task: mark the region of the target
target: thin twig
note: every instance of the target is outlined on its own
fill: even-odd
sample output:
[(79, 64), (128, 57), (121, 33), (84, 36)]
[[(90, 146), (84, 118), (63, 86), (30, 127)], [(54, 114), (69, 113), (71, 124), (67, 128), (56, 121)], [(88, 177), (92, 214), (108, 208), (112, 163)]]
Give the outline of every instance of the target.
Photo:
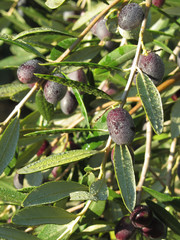
[(143, 166), (140, 178), (136, 189), (137, 189), (137, 204), (140, 204), (142, 188), (143, 185), (146, 177), (146, 175), (149, 165), (151, 153), (151, 149), (152, 135), (152, 129), (151, 125), (149, 121), (147, 121), (146, 130), (146, 144), (145, 157)]
[(174, 159), (174, 156), (177, 142), (177, 138), (174, 138), (172, 141), (170, 148), (170, 152), (167, 163), (167, 184), (166, 182), (167, 187), (167, 191), (170, 192), (171, 192), (171, 187), (172, 171)]
[(36, 83), (32, 88), (23, 99), (19, 102), (14, 109), (6, 119), (1, 125), (0, 129), (0, 133), (2, 133), (4, 129), (9, 122), (20, 110), (24, 105), (26, 102), (33, 94), (38, 88), (39, 87), (39, 83)]
[(122, 96), (121, 98), (122, 102), (120, 106), (123, 107), (126, 101), (127, 96), (130, 89), (131, 85), (133, 81), (134, 75), (135, 75), (138, 62), (141, 51), (141, 50), (143, 43), (143, 35), (145, 31), (147, 20), (148, 15), (151, 4), (151, 1), (147, 0), (146, 0), (146, 4), (145, 15), (141, 25), (137, 47), (136, 53), (134, 58), (133, 61), (131, 68), (130, 74), (126, 85)]
[[(81, 41), (94, 25), (98, 20), (102, 17), (114, 6), (122, 0), (116, 0), (114, 1), (98, 14), (89, 24), (84, 30), (78, 37), (76, 41), (62, 54), (59, 58), (54, 61), (55, 62), (60, 62), (69, 55), (69, 54)], [(127, 0), (123, 1), (125, 2)]]

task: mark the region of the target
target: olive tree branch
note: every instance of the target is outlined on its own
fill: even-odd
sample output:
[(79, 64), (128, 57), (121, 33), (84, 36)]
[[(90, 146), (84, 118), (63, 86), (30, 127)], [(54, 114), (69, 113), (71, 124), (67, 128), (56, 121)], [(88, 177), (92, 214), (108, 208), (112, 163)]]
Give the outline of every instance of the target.
[(38, 88), (40, 84), (38, 81), (32, 88), (20, 102), (16, 105), (14, 109), (6, 119), (5, 121), (1, 123), (0, 132), (1, 133), (2, 133), (6, 126), (9, 122), (16, 114), (20, 112), (20, 110), (24, 105), (26, 102), (33, 94)]
[[(102, 17), (114, 6), (118, 3), (122, 1), (123, 0), (116, 0), (114, 1), (98, 14), (89, 24), (78, 37), (76, 41), (64, 52), (61, 56), (54, 61), (52, 62), (61, 62), (64, 58), (68, 56), (69, 54), (81, 41), (94, 25), (98, 20)], [(126, 2), (128, 0), (125, 0), (122, 2)]]
[(152, 1), (150, 0), (146, 0), (146, 4), (145, 15), (141, 25), (137, 47), (136, 53), (134, 58), (133, 61), (131, 68), (130, 74), (126, 85), (122, 96), (121, 99), (122, 103), (121, 103), (120, 107), (123, 107), (126, 101), (127, 96), (131, 86), (136, 70), (138, 62), (142, 47), (144, 46), (143, 41), (143, 36), (145, 31), (147, 20), (148, 15), (151, 5)]

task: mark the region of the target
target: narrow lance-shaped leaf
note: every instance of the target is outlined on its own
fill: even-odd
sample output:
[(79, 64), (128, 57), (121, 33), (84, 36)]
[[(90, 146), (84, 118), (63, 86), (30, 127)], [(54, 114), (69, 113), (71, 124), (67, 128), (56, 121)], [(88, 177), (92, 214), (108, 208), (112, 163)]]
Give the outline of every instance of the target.
[(20, 210), (13, 216), (12, 220), (15, 224), (29, 226), (27, 225), (35, 226), (33, 225), (48, 224), (66, 224), (68, 223), (76, 218), (76, 215), (70, 213), (61, 208), (50, 206), (35, 206), (31, 207), (27, 207)]
[(134, 172), (132, 158), (128, 148), (126, 145), (115, 145), (113, 156), (114, 167), (116, 179), (120, 190), (121, 192), (122, 198), (125, 205), (130, 212), (134, 209), (136, 201), (136, 185)]
[(4, 132), (0, 140), (0, 150), (1, 148), (0, 155), (0, 175), (2, 174), (4, 170), (8, 165), (12, 159), (15, 153), (15, 152), (19, 137), (19, 120), (18, 118), (14, 118), (10, 124), (8, 126)]
[(28, 233), (25, 233), (25, 232), (11, 227), (6, 225), (2, 225), (4, 226), (0, 226), (0, 234), (1, 238), (11, 240), (38, 240), (40, 239), (35, 236)]
[(164, 208), (157, 204), (149, 200), (146, 201), (148, 205), (158, 218), (162, 220), (166, 225), (167, 226), (173, 231), (177, 234), (180, 235), (180, 224), (176, 218), (172, 215)]
[[(35, 131), (35, 129), (21, 130), (21, 133), (25, 136), (31, 136), (46, 135), (48, 136), (49, 135), (62, 133), (66, 133), (81, 132), (90, 132), (88, 131), (95, 132), (102, 132), (106, 133), (108, 132), (104, 129), (99, 129), (83, 128), (70, 128), (72, 129), (64, 128), (58, 128), (60, 129), (55, 129), (39, 130)], [(27, 132), (28, 130), (28, 134)]]
[(137, 90), (140, 97), (146, 113), (149, 120), (152, 126), (152, 127), (157, 134), (161, 134), (163, 129), (164, 117), (163, 109), (162, 104), (161, 97), (157, 89), (149, 77), (145, 74), (138, 74), (136, 80)]
[(173, 106), (171, 112), (171, 137), (174, 138), (179, 137), (180, 133), (180, 100), (176, 102)]
[(0, 35), (0, 40), (2, 40), (7, 43), (9, 44), (13, 44), (18, 46), (24, 49), (25, 51), (30, 52), (38, 56), (39, 57), (44, 58), (44, 56), (37, 50), (23, 41), (21, 40), (12, 40), (12, 39), (5, 36)]
[(41, 89), (37, 92), (36, 97), (36, 103), (39, 111), (44, 118), (48, 121), (50, 121), (52, 118), (54, 114), (54, 108), (53, 104), (50, 103), (46, 101), (46, 100), (43, 94), (43, 92)]
[(78, 90), (77, 89), (73, 89), (73, 91), (78, 102), (83, 116), (84, 116), (86, 123), (87, 127), (90, 128), (90, 126), (88, 116), (86, 109), (86, 108), (83, 101), (81, 96)]
[(71, 192), (88, 190), (88, 187), (84, 185), (78, 184), (80, 183), (72, 182), (61, 181), (59, 182), (48, 182), (36, 188), (31, 192), (29, 193), (23, 203), (24, 206), (33, 206), (43, 204), (52, 203), (69, 196)]
[(37, 76), (40, 78), (41, 78), (52, 81), (57, 82), (70, 87), (77, 88), (77, 89), (85, 92), (89, 94), (92, 94), (98, 97), (101, 97), (105, 99), (112, 100), (112, 99), (109, 95), (102, 91), (92, 86), (79, 82), (71, 80), (67, 78), (62, 78), (52, 75), (38, 74), (34, 74)]
[(31, 163), (28, 165), (18, 170), (18, 173), (21, 174), (27, 174), (31, 173), (45, 170), (53, 167), (58, 166), (69, 163), (78, 161), (96, 154), (98, 153), (98, 151), (92, 150), (73, 150), (71, 151), (65, 152), (58, 154), (52, 155), (46, 158), (41, 159), (38, 161)]
[(62, 35), (73, 36), (71, 35), (67, 32), (59, 31), (59, 30), (46, 27), (35, 27), (37, 28), (33, 28), (22, 32), (13, 37), (13, 40), (18, 40), (16, 39), (22, 38), (26, 36), (40, 33), (58, 33)]

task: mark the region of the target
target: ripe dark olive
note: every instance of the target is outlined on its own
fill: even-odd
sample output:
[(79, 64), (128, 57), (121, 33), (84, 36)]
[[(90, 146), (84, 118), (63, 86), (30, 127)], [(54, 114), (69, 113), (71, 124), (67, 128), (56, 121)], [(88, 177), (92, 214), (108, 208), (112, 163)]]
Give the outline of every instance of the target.
[[(84, 83), (85, 84), (87, 84), (87, 80), (86, 75), (83, 70), (84, 69), (79, 69), (75, 71), (68, 74), (68, 77), (72, 80)], [(79, 90), (80, 94), (84, 94), (82, 93), (84, 92), (80, 91)]]
[[(92, 34), (96, 36), (101, 40), (106, 39), (108, 39), (112, 37), (112, 33), (110, 33), (106, 26), (106, 19), (104, 19), (103, 17), (99, 19), (94, 25), (91, 29)], [(95, 17), (91, 20), (92, 21)]]
[(148, 206), (142, 205), (138, 205), (138, 207), (137, 205), (133, 211), (130, 216), (130, 220), (131, 220), (133, 225), (138, 228), (140, 228), (150, 225), (152, 221), (153, 216), (152, 212), (149, 208)]
[[(64, 85), (56, 82), (51, 81), (47, 81), (44, 86), (44, 96), (48, 102), (55, 105), (59, 101), (65, 96), (67, 89), (68, 88)], [(62, 75), (60, 74), (54, 74), (54, 76), (62, 77)]]
[(34, 83), (38, 81), (39, 79), (38, 77), (33, 74), (36, 73), (44, 74), (48, 72), (45, 66), (39, 65), (39, 64), (43, 62), (38, 61), (40, 60), (32, 59), (34, 60), (30, 60), (24, 63), (20, 66), (19, 67), (17, 71), (17, 76), (20, 82), (21, 81), (23, 83)]
[(130, 3), (126, 5), (121, 9), (121, 10), (118, 17), (118, 23), (119, 27), (125, 30), (131, 30), (137, 28), (141, 23), (144, 17), (144, 13), (142, 7), (140, 6), (136, 3)]
[(144, 236), (147, 237), (152, 238), (150, 239), (162, 238), (166, 238), (167, 231), (167, 227), (159, 220), (156, 218), (154, 216), (150, 225), (142, 228), (141, 230), (142, 230)]
[(147, 55), (148, 56), (142, 55), (140, 55), (139, 62), (138, 61), (138, 66), (142, 71), (143, 72), (148, 75), (150, 79), (154, 82), (155, 85), (158, 85), (162, 80), (164, 75), (165, 69), (164, 64), (160, 56), (153, 52), (152, 52)]
[(116, 144), (120, 145), (125, 144), (129, 144), (133, 141), (135, 134), (135, 128), (133, 120), (131, 116), (125, 109), (121, 108), (117, 108), (110, 111), (107, 116), (107, 124), (109, 133), (112, 139)]
[(64, 114), (68, 115), (74, 112), (77, 107), (78, 103), (74, 95), (71, 91), (68, 90), (65, 95), (64, 97), (61, 101), (61, 109)]
[(163, 3), (164, 5), (165, 0), (152, 0), (152, 4), (160, 8), (161, 6), (162, 8)]
[(128, 240), (133, 235), (135, 231), (135, 227), (132, 224), (128, 216), (124, 216), (124, 217), (120, 219), (120, 220), (117, 224), (115, 228), (115, 235), (117, 240)]

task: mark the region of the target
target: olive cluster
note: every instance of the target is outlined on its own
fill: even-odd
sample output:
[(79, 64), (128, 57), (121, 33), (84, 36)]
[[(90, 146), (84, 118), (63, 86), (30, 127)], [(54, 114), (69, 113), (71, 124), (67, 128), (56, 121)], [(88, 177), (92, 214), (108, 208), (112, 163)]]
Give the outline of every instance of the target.
[(156, 217), (153, 214), (149, 207), (145, 205), (137, 205), (133, 211), (130, 215), (131, 216), (125, 216), (122, 218), (120, 220), (117, 224), (115, 228), (115, 232), (116, 238), (118, 240), (127, 240), (131, 238), (135, 235), (136, 230), (138, 230), (146, 237), (153, 239), (165, 238), (167, 233), (167, 229), (165, 225)]
[[(72, 89), (68, 89), (65, 85), (52, 81), (47, 80), (43, 85), (44, 95), (44, 96), (47, 101), (48, 102), (54, 105), (56, 105), (60, 100), (61, 108), (62, 112), (67, 115), (73, 113), (77, 107), (78, 104), (76, 99), (73, 93)], [(23, 83), (28, 84), (30, 87), (38, 81), (41, 80), (35, 75), (34, 74), (36, 73), (45, 74), (49, 73), (48, 69), (44, 66), (40, 64), (42, 64), (42, 62), (36, 59), (32, 59), (34, 60), (29, 60), (21, 65), (18, 69), (17, 72), (18, 79)], [(67, 76), (72, 80), (77, 81), (85, 83), (87, 82), (85, 72), (81, 69), (79, 69), (71, 73)], [(53, 75), (61, 78), (65, 78), (64, 77), (61, 73), (55, 73)]]

